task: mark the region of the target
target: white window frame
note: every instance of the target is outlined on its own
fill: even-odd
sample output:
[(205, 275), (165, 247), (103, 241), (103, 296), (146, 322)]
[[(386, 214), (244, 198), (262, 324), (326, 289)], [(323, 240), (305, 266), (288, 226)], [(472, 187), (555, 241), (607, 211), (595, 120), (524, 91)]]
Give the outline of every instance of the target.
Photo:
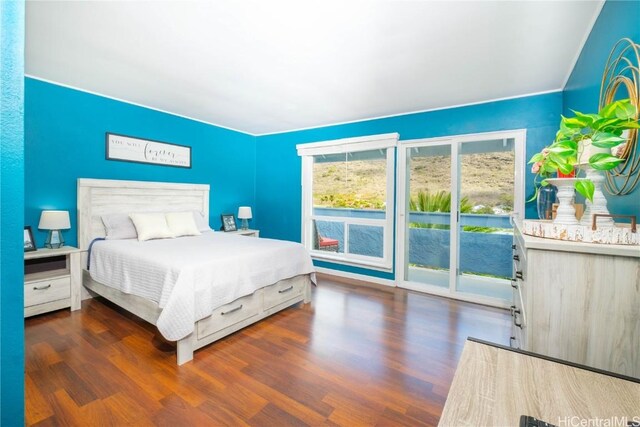
[[(334, 140), (303, 144), (297, 144), (296, 149), (302, 161), (302, 244), (310, 251), (312, 258), (335, 263), (356, 266), (385, 271), (391, 271), (393, 267), (393, 254), (394, 244), (393, 240), (395, 209), (394, 205), (395, 195), (395, 150), (399, 137), (399, 133), (391, 133), (378, 135)], [(374, 219), (332, 216), (321, 216), (313, 215), (313, 156), (376, 150), (386, 149), (386, 198), (385, 202), (386, 210), (385, 219)], [(379, 226), (383, 228), (383, 258), (353, 254), (349, 253), (349, 225)], [(344, 253), (335, 253), (313, 249), (313, 229), (312, 224), (314, 220), (339, 222), (344, 224)]]
[[(398, 146), (397, 188), (398, 194), (396, 206), (396, 258), (395, 281), (397, 287), (423, 292), (436, 295), (498, 307), (507, 307), (510, 303), (499, 299), (472, 294), (467, 294), (457, 290), (457, 268), (450, 268), (449, 275), (449, 288), (443, 288), (421, 283), (416, 283), (405, 280), (405, 263), (408, 258), (409, 247), (407, 244), (406, 223), (409, 213), (407, 209), (407, 180), (409, 172), (407, 168), (407, 149), (413, 147), (447, 145), (451, 147), (451, 164), (450, 177), (451, 183), (458, 183), (460, 178), (458, 161), (461, 144), (479, 140), (496, 139), (514, 139), (514, 209), (511, 215), (515, 220), (524, 218), (525, 203), (524, 199), (525, 189), (525, 153), (527, 134), (527, 129), (508, 130), (399, 141)], [(459, 224), (457, 209), (452, 209), (450, 213), (450, 266), (457, 265), (459, 254), (458, 242)], [(454, 191), (452, 186), (451, 197), (451, 206), (458, 206), (458, 191)]]

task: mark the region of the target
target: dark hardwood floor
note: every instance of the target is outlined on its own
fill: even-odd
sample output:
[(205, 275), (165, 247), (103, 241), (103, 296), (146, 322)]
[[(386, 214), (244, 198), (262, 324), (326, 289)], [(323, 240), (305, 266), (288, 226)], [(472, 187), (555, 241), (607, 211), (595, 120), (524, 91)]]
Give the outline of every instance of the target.
[(296, 425), (434, 425), (438, 422), (466, 337), (472, 336), (508, 345), (510, 317), (507, 311), (399, 290), (387, 292), (365, 287), (346, 285), (323, 279), (314, 291), (311, 305), (298, 305), (277, 314), (196, 352), (194, 361), (179, 367), (175, 365), (175, 347), (160, 339), (152, 326), (101, 299), (84, 301), (81, 312), (63, 310), (26, 320), (26, 420), (28, 425), (165, 425), (169, 426), (240, 425), (273, 426)]

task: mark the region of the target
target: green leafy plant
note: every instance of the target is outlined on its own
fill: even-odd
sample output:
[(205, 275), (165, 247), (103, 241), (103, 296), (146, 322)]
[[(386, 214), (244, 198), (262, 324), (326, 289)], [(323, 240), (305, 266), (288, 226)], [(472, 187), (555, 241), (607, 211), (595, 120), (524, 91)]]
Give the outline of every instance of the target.
[[(540, 186), (548, 185), (546, 179), (559, 171), (567, 176), (575, 171), (577, 177), (579, 166), (578, 160), (582, 157), (586, 141), (590, 140), (592, 146), (606, 150), (589, 156), (588, 165), (592, 168), (598, 170), (609, 170), (614, 168), (624, 160), (612, 155), (610, 149), (627, 141), (622, 135), (625, 130), (640, 129), (637, 117), (637, 107), (628, 99), (622, 99), (611, 103), (602, 108), (597, 114), (585, 114), (572, 110), (576, 116), (569, 118), (562, 116), (559, 130), (553, 143), (531, 158), (528, 164), (533, 164), (531, 171), (536, 174), (535, 182), (536, 191), (530, 201), (536, 198)], [(575, 186), (576, 191), (592, 201), (595, 186), (591, 180), (585, 178), (576, 181)]]
[[(413, 197), (410, 199), (409, 204), (410, 211), (425, 212), (451, 212), (451, 192), (440, 191), (435, 193), (431, 193), (428, 191), (419, 191), (415, 198)], [(460, 201), (460, 213), (466, 213), (471, 212), (473, 205), (469, 202), (468, 197), (463, 197)]]

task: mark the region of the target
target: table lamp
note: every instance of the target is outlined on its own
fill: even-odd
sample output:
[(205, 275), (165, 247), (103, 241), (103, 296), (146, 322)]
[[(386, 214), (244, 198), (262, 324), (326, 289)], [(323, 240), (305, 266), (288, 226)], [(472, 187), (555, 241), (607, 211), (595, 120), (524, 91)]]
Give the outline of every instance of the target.
[(239, 207), (238, 216), (239, 219), (242, 219), (242, 223), (241, 228), (243, 230), (247, 230), (248, 228), (248, 220), (252, 218), (252, 212), (251, 207), (243, 206), (244, 207)]
[(59, 248), (65, 245), (61, 229), (70, 229), (70, 219), (68, 211), (56, 210), (43, 210), (40, 219), (38, 229), (49, 230), (49, 232), (44, 245), (47, 248)]

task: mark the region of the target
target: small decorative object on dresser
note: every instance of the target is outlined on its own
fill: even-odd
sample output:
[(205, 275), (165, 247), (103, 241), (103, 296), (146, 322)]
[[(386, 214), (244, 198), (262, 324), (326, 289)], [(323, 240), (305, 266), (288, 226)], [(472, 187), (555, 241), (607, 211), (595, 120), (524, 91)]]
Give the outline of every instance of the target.
[(239, 207), (238, 216), (238, 218), (242, 220), (241, 227), (242, 230), (247, 230), (248, 228), (248, 220), (252, 219), (252, 212), (251, 207), (245, 206), (241, 206), (243, 207)]
[(24, 251), (27, 252), (32, 251), (36, 251), (36, 245), (33, 237), (32, 230), (30, 226), (25, 226), (24, 229)]
[(552, 219), (553, 213), (553, 206), (556, 202), (557, 188), (553, 185), (549, 185), (542, 187), (538, 190), (537, 199), (537, 210), (539, 219), (544, 220)]
[(51, 249), (60, 248), (64, 246), (64, 241), (61, 229), (70, 229), (70, 220), (68, 211), (58, 210), (44, 210), (42, 212), (38, 228), (49, 231), (44, 246)]
[(235, 218), (233, 214), (222, 214), (221, 217), (222, 227), (221, 229), (226, 232), (234, 231), (238, 230), (237, 229)]
[(81, 251), (75, 247), (65, 246), (57, 249), (42, 249), (35, 252), (25, 253), (24, 258), (25, 271), (24, 280), (24, 316), (26, 317), (68, 307), (73, 311), (81, 308)]
[(574, 185), (577, 178), (550, 178), (546, 179), (548, 186), (552, 185), (557, 188), (557, 196), (559, 203), (556, 212), (556, 216), (553, 220), (554, 224), (574, 225), (578, 225), (574, 203), (575, 192), (574, 191)]

